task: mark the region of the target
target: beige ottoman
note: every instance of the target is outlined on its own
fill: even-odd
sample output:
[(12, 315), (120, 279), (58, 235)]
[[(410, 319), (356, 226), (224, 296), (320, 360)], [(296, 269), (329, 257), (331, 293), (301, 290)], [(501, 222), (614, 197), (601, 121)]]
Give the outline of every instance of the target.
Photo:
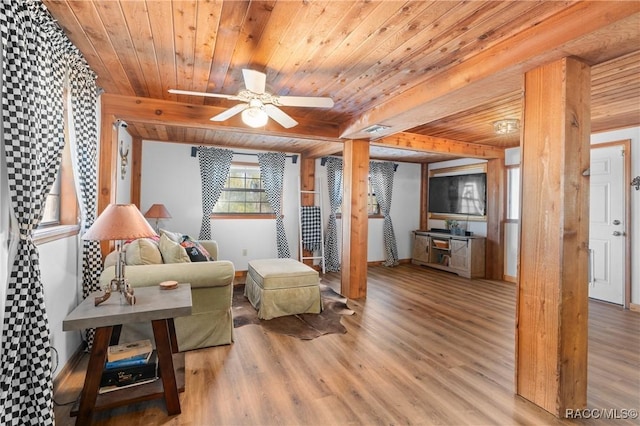
[(245, 289), (245, 295), (258, 312), (258, 317), (262, 319), (270, 319), (283, 316), (307, 313), (321, 313), (322, 307), (319, 285), (319, 275), (317, 271), (302, 263), (290, 258), (253, 260), (249, 261)]

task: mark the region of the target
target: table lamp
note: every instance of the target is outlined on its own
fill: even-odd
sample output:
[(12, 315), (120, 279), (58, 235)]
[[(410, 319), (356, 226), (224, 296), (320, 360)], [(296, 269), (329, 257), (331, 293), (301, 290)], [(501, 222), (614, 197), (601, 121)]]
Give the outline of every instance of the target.
[(155, 236), (155, 232), (134, 204), (109, 204), (81, 238), (85, 240), (115, 240), (117, 255), (115, 277), (106, 289), (104, 295), (95, 298), (95, 307), (110, 297), (111, 291), (120, 291), (125, 300), (131, 305), (135, 304), (134, 291), (129, 285), (125, 277), (125, 254), (122, 249), (123, 241), (134, 239)]
[(155, 228), (156, 232), (159, 232), (158, 223), (159, 219), (171, 218), (172, 217), (164, 205), (165, 204), (153, 204), (144, 215), (147, 218), (155, 219)]

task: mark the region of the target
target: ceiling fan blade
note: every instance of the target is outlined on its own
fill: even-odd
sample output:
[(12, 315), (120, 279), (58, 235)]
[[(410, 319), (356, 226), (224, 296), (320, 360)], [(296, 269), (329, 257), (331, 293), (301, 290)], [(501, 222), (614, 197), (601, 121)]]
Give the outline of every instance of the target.
[(280, 104), (284, 106), (307, 107), (313, 107), (330, 108), (334, 106), (334, 103), (332, 99), (328, 97), (315, 97), (293, 96), (278, 96), (277, 98)]
[(241, 112), (249, 107), (249, 104), (243, 103), (234, 106), (218, 114), (210, 119), (212, 121), (224, 121), (233, 116)]
[(178, 94), (196, 96), (211, 97), (228, 99), (235, 100), (241, 100), (235, 95), (231, 95), (219, 94), (203, 92), (190, 91), (174, 89), (169, 89), (168, 92), (174, 94)]
[(267, 114), (271, 118), (277, 122), (281, 125), (286, 128), (290, 128), (295, 126), (299, 123), (283, 111), (274, 105), (270, 104), (264, 105), (264, 109)]
[(246, 89), (252, 92), (257, 94), (261, 94), (265, 92), (266, 84), (266, 74), (258, 71), (247, 69), (242, 69)]

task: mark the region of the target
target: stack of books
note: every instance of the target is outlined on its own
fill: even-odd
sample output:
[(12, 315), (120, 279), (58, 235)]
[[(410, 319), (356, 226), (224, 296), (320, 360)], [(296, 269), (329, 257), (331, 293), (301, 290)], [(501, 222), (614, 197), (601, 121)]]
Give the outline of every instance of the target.
[(107, 349), (107, 360), (102, 374), (99, 394), (152, 382), (158, 379), (157, 360), (158, 359), (149, 339), (139, 341), (111, 346)]

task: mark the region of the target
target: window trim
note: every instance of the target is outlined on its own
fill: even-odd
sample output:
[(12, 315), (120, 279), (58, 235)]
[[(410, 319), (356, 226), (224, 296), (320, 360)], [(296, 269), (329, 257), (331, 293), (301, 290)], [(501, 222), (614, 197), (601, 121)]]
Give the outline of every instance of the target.
[(34, 230), (33, 235), (33, 241), (36, 246), (61, 239), (77, 235), (79, 234), (80, 227), (79, 223), (74, 225), (54, 225)]

